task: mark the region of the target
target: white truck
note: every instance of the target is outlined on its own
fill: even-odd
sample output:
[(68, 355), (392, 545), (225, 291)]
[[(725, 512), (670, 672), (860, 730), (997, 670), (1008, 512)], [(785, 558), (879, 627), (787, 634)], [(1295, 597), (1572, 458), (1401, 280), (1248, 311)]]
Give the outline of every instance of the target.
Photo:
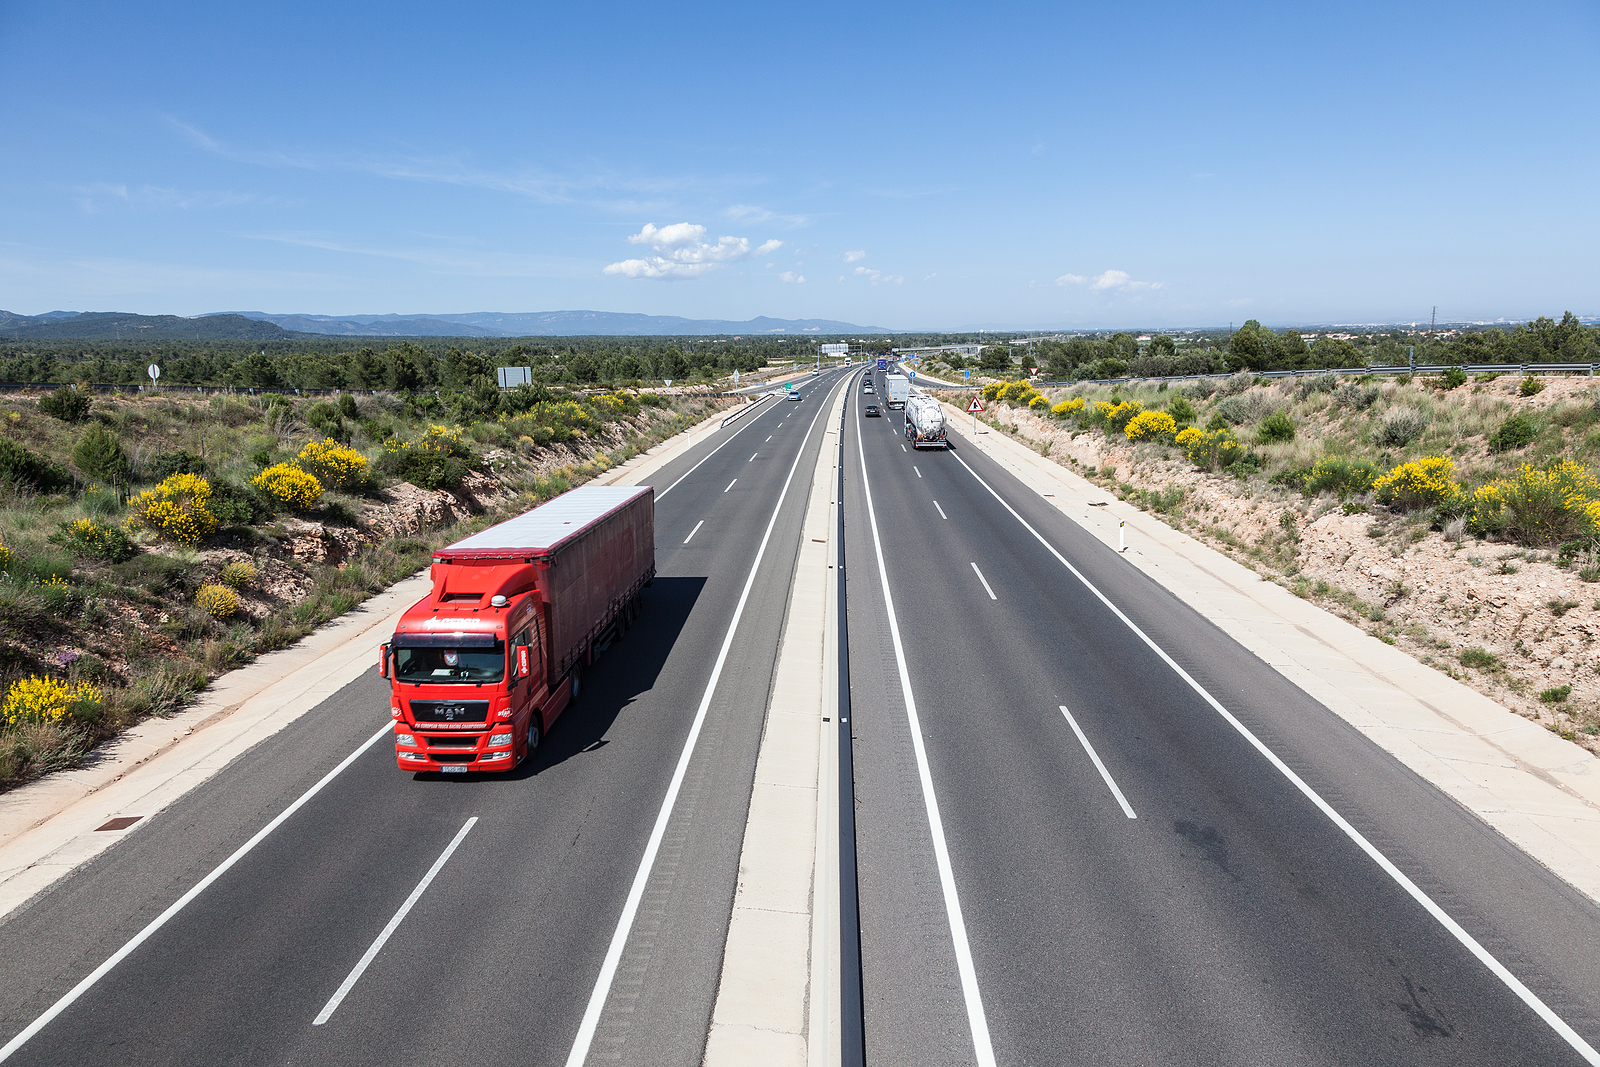
[(886, 406), (892, 410), (904, 409), (909, 393), (909, 379), (905, 374), (886, 374), (885, 382)]
[(931, 396), (919, 393), (910, 396), (906, 402), (905, 434), (915, 450), (926, 447), (948, 448), (944, 414), (937, 400)]

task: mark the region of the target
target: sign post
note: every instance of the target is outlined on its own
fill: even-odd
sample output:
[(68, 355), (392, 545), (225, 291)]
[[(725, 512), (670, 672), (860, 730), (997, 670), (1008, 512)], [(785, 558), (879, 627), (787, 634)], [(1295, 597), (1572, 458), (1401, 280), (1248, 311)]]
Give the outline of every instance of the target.
[(979, 397), (975, 395), (967, 408), (968, 412), (973, 414), (974, 421), (973, 425), (974, 443), (977, 432), (978, 421), (977, 414), (984, 410), (983, 406)]

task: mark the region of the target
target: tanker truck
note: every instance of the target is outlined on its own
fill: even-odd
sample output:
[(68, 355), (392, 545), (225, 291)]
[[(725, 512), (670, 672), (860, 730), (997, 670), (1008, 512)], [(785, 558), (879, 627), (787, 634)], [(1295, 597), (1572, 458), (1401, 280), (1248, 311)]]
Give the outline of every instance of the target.
[(404, 612), (390, 641), (381, 646), (380, 675), (391, 680), (390, 707), (398, 768), (414, 772), (509, 771), (531, 756), (558, 717), (580, 696), (584, 669), (607, 644), (627, 629), (640, 608), (641, 590), (655, 576), (652, 487), (584, 486), (433, 553), (431, 592)]
[(914, 449), (927, 447), (948, 448), (943, 412), (938, 401), (932, 397), (924, 394), (914, 394), (907, 398), (905, 432)]

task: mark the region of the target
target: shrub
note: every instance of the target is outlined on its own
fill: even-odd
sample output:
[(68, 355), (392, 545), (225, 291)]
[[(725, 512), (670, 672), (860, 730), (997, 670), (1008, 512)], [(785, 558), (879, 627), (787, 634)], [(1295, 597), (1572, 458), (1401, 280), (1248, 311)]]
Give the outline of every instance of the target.
[(87, 392), (81, 392), (71, 385), (65, 385), (40, 398), (38, 405), (40, 410), (65, 422), (74, 423), (81, 421), (88, 416), (92, 403), (92, 398)]
[(1341, 456), (1324, 456), (1313, 465), (1305, 483), (1306, 492), (1313, 494), (1325, 491), (1334, 493), (1342, 498), (1369, 491), (1382, 473), (1378, 465), (1364, 459), (1352, 459)]
[(1458, 366), (1449, 368), (1440, 378), (1440, 384), (1443, 390), (1447, 391), (1452, 390), (1466, 383), (1468, 376), (1464, 369)]
[[(1125, 400), (1113, 405), (1107, 405), (1103, 415), (1108, 432), (1113, 433), (1122, 433), (1130, 421), (1143, 410), (1143, 404), (1137, 401)], [(1102, 405), (1097, 404), (1097, 410)]]
[(11, 558), (11, 551), (2, 543), (0, 543), (0, 572), (10, 565)]
[(1380, 391), (1376, 385), (1362, 385), (1354, 383), (1348, 383), (1340, 386), (1333, 394), (1333, 402), (1338, 405), (1349, 407), (1356, 410), (1363, 410), (1371, 406), (1378, 398)]
[[(459, 488), (470, 466), (471, 451), (460, 442), (458, 433), (442, 426), (432, 426), (423, 440), (413, 443), (392, 438), (384, 442), (384, 455), (379, 462), (379, 469), (424, 489)], [(551, 405), (536, 405), (536, 409), (566, 405), (583, 417), (582, 409), (569, 401)], [(559, 438), (568, 441), (571, 436)]]
[(1157, 439), (1177, 434), (1177, 424), (1170, 414), (1160, 411), (1143, 411), (1131, 418), (1125, 426), (1126, 437), (1132, 441), (1140, 441), (1150, 439)]
[(1197, 413), (1192, 403), (1181, 395), (1173, 398), (1166, 410), (1178, 426), (1185, 426), (1193, 422), (1196, 417)]
[(203, 458), (185, 450), (179, 450), (174, 452), (157, 454), (144, 463), (146, 475), (153, 480), (163, 480), (175, 474), (206, 475), (208, 470), (206, 462)]
[(1028, 407), (1034, 411), (1042, 413), (1048, 410), (1051, 406), (1049, 400), (1045, 396), (1035, 393), (1028, 402)]
[(219, 575), (221, 582), (230, 587), (237, 588), (255, 580), (258, 573), (253, 561), (245, 560), (229, 562), (221, 570)]
[(239, 601), (235, 592), (225, 585), (210, 583), (202, 585), (195, 594), (195, 603), (200, 609), (216, 619), (230, 618), (238, 612)]
[(1538, 431), (1533, 421), (1528, 415), (1518, 413), (1509, 417), (1489, 436), (1488, 445), (1491, 451), (1498, 453), (1522, 448), (1531, 443)]
[(1372, 440), (1375, 445), (1385, 448), (1397, 448), (1405, 446), (1420, 437), (1428, 425), (1430, 419), (1423, 413), (1414, 409), (1400, 408), (1386, 413), (1372, 433)]
[(1480, 487), (1473, 495), (1469, 524), (1475, 533), (1504, 535), (1526, 545), (1539, 545), (1600, 536), (1600, 481), (1581, 464), (1568, 460), (1556, 460), (1542, 470), (1526, 464), (1512, 477)]
[(354, 395), (347, 393), (342, 393), (339, 398), (338, 407), (342, 416), (352, 419), (358, 419), (358, 407)]
[(1499, 659), (1487, 650), (1481, 647), (1469, 647), (1461, 651), (1458, 658), (1462, 666), (1484, 670), (1494, 670), (1499, 664)]
[(0, 479), (5, 479), (45, 492), (69, 487), (74, 479), (65, 468), (13, 441), (9, 438), (0, 437)]
[(1292, 419), (1286, 413), (1278, 412), (1267, 417), (1259, 426), (1257, 432), (1257, 443), (1262, 444), (1279, 443), (1293, 440), (1296, 434), (1296, 428)]
[(24, 722), (59, 723), (74, 721), (92, 721), (97, 715), (104, 695), (99, 688), (88, 682), (69, 683), (48, 677), (31, 676), (12, 683), (0, 708), (0, 719), (9, 726)]
[(290, 463), (281, 463), (266, 468), (252, 480), (251, 484), (276, 506), (295, 511), (304, 511), (316, 505), (323, 493), (322, 484), (315, 476)]
[(1229, 467), (1238, 462), (1244, 455), (1244, 448), (1230, 429), (1205, 430), (1189, 427), (1178, 433), (1174, 442), (1184, 450), (1189, 461), (1198, 467), (1209, 470), (1220, 466)]
[(1051, 414), (1059, 418), (1067, 418), (1081, 414), (1085, 408), (1085, 401), (1080, 397), (1076, 397), (1059, 402), (1050, 409)]
[(312, 404), (305, 410), (305, 419), (308, 425), (327, 438), (343, 439), (347, 436), (340, 409), (335, 403), (324, 400)]
[(1527, 376), (1520, 381), (1518, 392), (1521, 397), (1530, 397), (1535, 395), (1544, 389), (1544, 383), (1535, 377)]
[(1000, 382), (990, 382), (983, 386), (981, 392), (982, 399), (990, 401), (997, 400), (1001, 390), (1005, 388), (1008, 383)]
[(1286, 468), (1273, 474), (1268, 480), (1268, 484), (1277, 487), (1305, 492), (1307, 479), (1310, 474), (1310, 468)]
[(1540, 691), (1539, 696), (1541, 702), (1552, 705), (1565, 702), (1571, 694), (1572, 688), (1570, 684), (1554, 687)]
[(1294, 388), (1294, 396), (1297, 401), (1302, 401), (1315, 393), (1321, 392), (1332, 393), (1338, 386), (1337, 376), (1331, 373), (1323, 373), (1299, 379)]
[(48, 539), (53, 543), (60, 544), (75, 555), (84, 558), (100, 559), (113, 563), (125, 561), (136, 554), (137, 549), (123, 529), (115, 525), (100, 525), (87, 517), (62, 524), (62, 528)]
[(220, 524), (247, 525), (270, 520), (276, 506), (254, 487), (245, 487), (222, 479), (212, 484), (213, 494), (208, 506)]
[(136, 500), (130, 502), (127, 524), (132, 529), (148, 529), (181, 545), (193, 546), (216, 529), (217, 521), (208, 506), (211, 495), (210, 484), (203, 478), (194, 474), (175, 474), (165, 478), (155, 490), (143, 490)]
[(999, 391), (998, 398), (1003, 401), (1015, 404), (1024, 404), (1029, 402), (1036, 391), (1032, 385), (1025, 381), (1017, 381), (1006, 385)]
[(1256, 380), (1255, 375), (1248, 371), (1241, 371), (1224, 380), (1218, 388), (1218, 392), (1225, 397), (1241, 394), (1253, 386)]
[(326, 487), (342, 489), (363, 487), (368, 483), (368, 462), (360, 452), (331, 440), (308, 442), (302, 449), (296, 460), (301, 469), (314, 476)]
[(1373, 487), (1381, 502), (1406, 511), (1443, 504), (1462, 492), (1454, 480), (1454, 462), (1449, 456), (1431, 456), (1400, 465), (1375, 481)]
[(131, 463), (119, 440), (113, 433), (100, 423), (92, 422), (75, 444), (72, 451), (72, 462), (83, 474), (98, 481), (115, 484), (127, 481), (131, 470)]

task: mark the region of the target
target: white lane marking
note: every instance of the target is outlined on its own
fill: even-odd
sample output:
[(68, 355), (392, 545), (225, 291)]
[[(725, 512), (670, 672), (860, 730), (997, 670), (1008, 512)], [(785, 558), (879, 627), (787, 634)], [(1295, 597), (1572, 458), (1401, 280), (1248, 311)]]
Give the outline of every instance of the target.
[(376, 732), (188, 891), (4, 1046), (0, 1048), (0, 1063), (8, 1058), (142, 944), (194, 899), (246, 855), (381, 738), (392, 732), (392, 724), (387, 723)]
[(914, 470), (919, 478), (919, 479), (923, 477), (920, 472), (920, 469), (914, 464)]
[(937, 500), (934, 500), (935, 507), (939, 512), (942, 518), (948, 521), (948, 517), (943, 511)]
[(313, 1025), (323, 1025), (332, 1015), (397, 928), (478, 820), (477, 816), (469, 818), (415, 888), (313, 1021)]
[(900, 448), (901, 446), (903, 451), (906, 451), (906, 447), (902, 442), (900, 446)]
[(741, 426), (723, 442), (710, 452), (669, 486), (656, 494), (657, 502), (674, 489), (685, 479), (741, 433), (746, 429), (753, 425), (768, 413), (778, 409), (769, 407), (766, 411), (759, 413)]
[(956, 460), (1096, 597), (1275, 768), (1389, 876), (1591, 1065), (1600, 1066), (1600, 1054), (1455, 920), (1302, 779), (1124, 613), (1054, 547), (957, 454)]
[(1123, 810), (1128, 819), (1137, 819), (1135, 813), (1075, 719), (1065, 705), (1059, 707), (1078, 739)]
[(705, 520), (702, 519), (697, 523), (688, 536), (684, 539), (683, 544), (687, 544), (703, 525)]
[(863, 485), (875, 547), (879, 573), (909, 726), (944, 901), (978, 1067), (994, 1067), (996, 1062), (979, 989), (923, 740), (923, 734), (912, 688), (886, 569), (884, 553), (875, 513), (863, 447), (860, 451)]
[(991, 599), (992, 600), (998, 600), (989, 584), (982, 574), (975, 562), (970, 563)]
[(727, 493), (733, 486), (737, 482), (738, 478), (734, 478), (724, 490), (724, 493)]
[(759, 452), (753, 454), (747, 462), (750, 462), (759, 455)]
[[(567, 1061), (568, 1067), (581, 1067), (587, 1057), (619, 963), (701, 730), (776, 522), (805, 449), (803, 440), (789, 471), (748, 575), (662, 803), (592, 991)], [(807, 439), (827, 406), (819, 405), (807, 434)]]
[(764, 444), (766, 442), (770, 442), (772, 438), (773, 435), (769, 435), (767, 439), (766, 437)]

